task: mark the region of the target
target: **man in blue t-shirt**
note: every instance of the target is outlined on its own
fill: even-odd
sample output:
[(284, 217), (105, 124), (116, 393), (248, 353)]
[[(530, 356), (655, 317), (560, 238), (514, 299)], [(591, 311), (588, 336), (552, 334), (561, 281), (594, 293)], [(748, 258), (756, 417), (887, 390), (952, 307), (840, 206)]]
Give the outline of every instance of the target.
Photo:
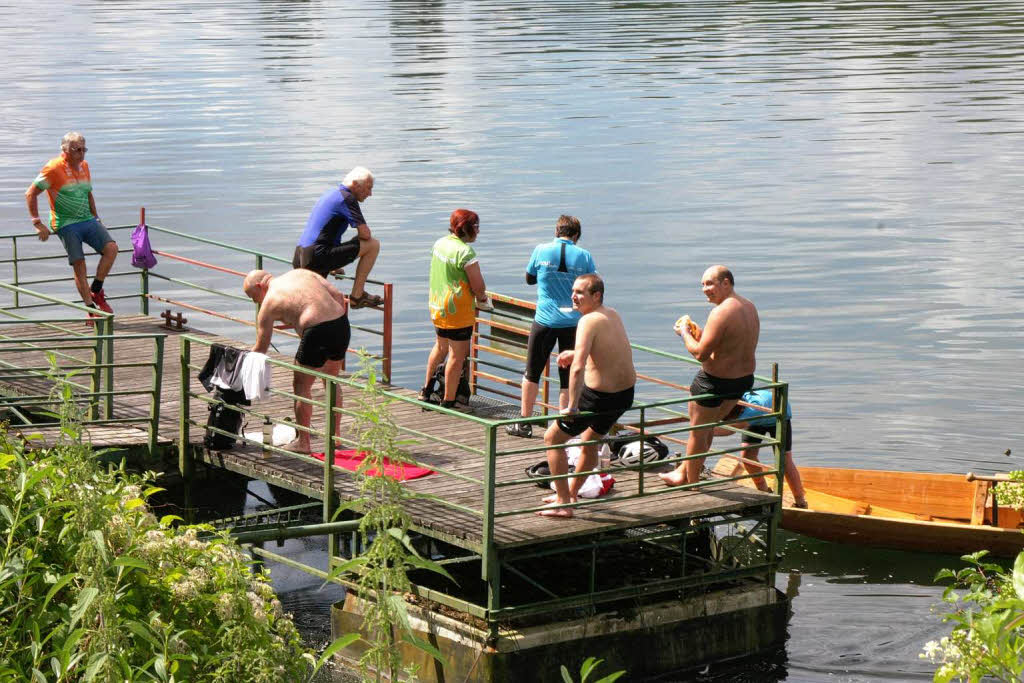
[[(526, 283), (538, 286), (537, 308), (528, 341), (526, 367), (521, 387), (521, 417), (531, 416), (538, 392), (540, 376), (546, 365), (557, 340), (560, 352), (574, 348), (576, 329), (580, 314), (572, 307), (572, 287), (575, 279), (581, 275), (597, 272), (591, 253), (575, 245), (581, 236), (581, 223), (575, 216), (561, 215), (557, 221), (554, 240), (537, 246), (534, 250), (526, 269)], [(568, 399), (568, 368), (559, 367), (560, 390), (559, 395), (559, 407), (565, 409)], [(532, 425), (519, 423), (505, 426), (507, 433), (514, 436), (532, 437)]]
[[(309, 269), (326, 278), (331, 272), (359, 259), (349, 300), (352, 308), (375, 307), (384, 303), (381, 297), (364, 292), (365, 283), (379, 253), (380, 242), (373, 238), (358, 205), (372, 195), (374, 177), (368, 169), (358, 166), (351, 170), (337, 189), (333, 188), (324, 193), (315, 204), (295, 250), (292, 267)], [(349, 226), (355, 228), (357, 235), (344, 243), (341, 238)]]
[[(741, 435), (741, 446), (746, 447), (742, 454), (744, 468), (748, 474), (756, 474), (764, 468), (757, 466), (759, 449), (764, 436), (776, 439), (776, 417), (766, 417), (766, 413), (773, 411), (773, 391), (768, 389), (760, 389), (746, 392), (725, 419), (744, 421), (733, 423), (731, 426), (759, 435), (755, 436), (748, 434)], [(792, 416), (791, 403), (787, 401), (785, 415), (784, 470), (786, 483), (794, 499), (794, 508), (808, 508), (806, 494), (799, 472), (794, 463), (792, 453)], [(754, 476), (754, 482), (758, 489), (764, 491), (771, 491), (770, 487), (763, 477)], [(727, 436), (734, 433), (730, 428), (715, 428), (715, 436)]]

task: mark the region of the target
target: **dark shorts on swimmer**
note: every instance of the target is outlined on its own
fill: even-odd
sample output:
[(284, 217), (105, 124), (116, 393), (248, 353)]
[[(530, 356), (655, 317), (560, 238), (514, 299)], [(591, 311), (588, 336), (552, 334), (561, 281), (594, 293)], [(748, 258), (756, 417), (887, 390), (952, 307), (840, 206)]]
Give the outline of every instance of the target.
[(341, 268), (355, 261), (359, 254), (360, 242), (358, 236), (332, 247), (326, 247), (315, 244), (307, 247), (297, 246), (293, 256), (292, 266), (297, 269), (302, 268), (314, 271), (326, 278), (331, 271)]
[(754, 379), (752, 374), (744, 377), (727, 379), (715, 377), (701, 370), (696, 374), (690, 387), (690, 392), (692, 396), (704, 394), (716, 394), (714, 398), (696, 400), (698, 405), (704, 407), (718, 407), (726, 400), (738, 400), (753, 387)]
[[(557, 341), (559, 351), (574, 349), (577, 326), (562, 328), (553, 328), (534, 322), (528, 338), (526, 368), (524, 375), (527, 381), (537, 383), (547, 364), (551, 353)], [(569, 369), (558, 367), (560, 387), (564, 389), (568, 387)]]
[(450, 329), (435, 327), (436, 336), (454, 341), (467, 341), (472, 338), (473, 326), (466, 326), (468, 327)]
[(557, 422), (559, 429), (571, 436), (577, 436), (589, 427), (599, 434), (605, 435), (622, 415), (627, 410), (632, 406), (634, 395), (634, 386), (618, 392), (606, 392), (596, 391), (585, 386), (582, 392), (579, 404), (579, 411), (584, 412), (600, 413), (595, 415), (579, 417), (563, 416)]
[[(774, 439), (776, 431), (776, 426), (774, 423), (770, 425), (748, 426), (747, 431), (753, 432)], [(791, 420), (786, 420), (784, 452), (788, 452), (792, 451), (792, 431)], [(764, 440), (761, 438), (745, 435), (741, 435), (741, 443), (754, 445), (759, 444)]]
[(308, 328), (304, 331), (295, 357), (296, 363), (307, 367), (320, 368), (329, 360), (341, 360), (347, 351), (351, 335), (351, 330), (347, 315), (343, 315), (338, 318), (319, 323)]

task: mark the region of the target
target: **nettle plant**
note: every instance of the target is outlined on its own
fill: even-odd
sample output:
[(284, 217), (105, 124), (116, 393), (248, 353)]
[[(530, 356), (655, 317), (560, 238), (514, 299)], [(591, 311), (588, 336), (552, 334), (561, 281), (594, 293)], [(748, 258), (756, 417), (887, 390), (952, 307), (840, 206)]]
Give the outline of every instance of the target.
[[(363, 626), (367, 647), (359, 663), (363, 679), (378, 680), (386, 673), (390, 680), (396, 680), (399, 672), (415, 680), (416, 669), (403, 663), (398, 645), (399, 640), (418, 648), (443, 664), (442, 655), (434, 646), (416, 635), (411, 625), (405, 596), (412, 588), (407, 572), (419, 569), (433, 571), (455, 581), (440, 565), (421, 556), (414, 547), (409, 535), (411, 518), (405, 506), (411, 499), (431, 497), (408, 491), (401, 482), (391, 476), (370, 476), (369, 471), (384, 472), (387, 465), (399, 467), (412, 462), (403, 447), (410, 442), (400, 440), (398, 429), (387, 406), (395, 400), (387, 398), (377, 378), (375, 361), (361, 351), (359, 372), (355, 375), (364, 381), (363, 389), (355, 394), (355, 418), (353, 428), (358, 449), (367, 453), (356, 474), (361, 498), (341, 506), (339, 510), (358, 508), (361, 513), (360, 535), (369, 544), (360, 555), (335, 567), (331, 575), (354, 574), (355, 590), (363, 600)], [(359, 634), (346, 634), (333, 643), (324, 654), (336, 652), (360, 639)]]

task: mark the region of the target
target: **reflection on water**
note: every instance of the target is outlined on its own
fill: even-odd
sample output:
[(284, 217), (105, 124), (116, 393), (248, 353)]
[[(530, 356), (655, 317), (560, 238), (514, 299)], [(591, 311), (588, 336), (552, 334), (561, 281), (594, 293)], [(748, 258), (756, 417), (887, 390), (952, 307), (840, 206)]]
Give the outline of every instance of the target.
[[(1019, 3), (912, 2), (895, 4), (785, 1), (656, 3), (397, 0), (366, 4), (287, 0), (185, 1), (154, 9), (148, 2), (75, 0), (46, 6), (46, 25), (75, 27), (58, 36), (59, 63), (41, 59), (39, 13), (7, 12), (0, 35), (5, 51), (4, 97), (0, 98), (0, 213), (6, 234), (28, 232), (22, 191), (70, 128), (86, 133), (99, 213), (110, 224), (134, 222), (138, 205), (148, 206), (150, 222), (289, 255), (315, 197), (358, 162), (375, 170), (378, 183), (363, 212), (384, 246), (374, 275), (397, 283), (395, 376), (415, 387), (432, 334), (425, 307), (427, 254), (455, 206), (475, 208), (483, 219), (477, 250), (490, 288), (532, 297), (521, 276), (532, 245), (547, 238), (561, 212), (581, 216), (587, 246), (608, 282), (608, 302), (624, 311), (633, 341), (663, 348), (677, 343), (670, 324), (684, 312), (701, 319), (707, 309), (696, 283), (706, 265), (722, 261), (734, 268), (739, 291), (756, 301), (762, 314), (761, 372), (774, 360), (793, 387), (797, 463), (917, 470), (991, 471), (1021, 464), (1000, 454), (1008, 447), (1021, 453), (1019, 342), (1024, 326), (1024, 234), (1021, 228), (1024, 83), (1019, 50), (1024, 11)], [(834, 613), (831, 591), (808, 593), (805, 580), (797, 604), (788, 665), (820, 675), (808, 662), (842, 671), (842, 663), (812, 648)], [(887, 614), (931, 624), (926, 598), (914, 587), (875, 604)], [(898, 673), (913, 678), (922, 670), (908, 645)], [(843, 629), (872, 628), (868, 616), (843, 620)], [(874, 647), (865, 651), (865, 672), (883, 660)], [(226, 277), (203, 283), (230, 291), (238, 283)], [(858, 574), (837, 566), (830, 576)], [(843, 550), (841, 564), (860, 552)]]

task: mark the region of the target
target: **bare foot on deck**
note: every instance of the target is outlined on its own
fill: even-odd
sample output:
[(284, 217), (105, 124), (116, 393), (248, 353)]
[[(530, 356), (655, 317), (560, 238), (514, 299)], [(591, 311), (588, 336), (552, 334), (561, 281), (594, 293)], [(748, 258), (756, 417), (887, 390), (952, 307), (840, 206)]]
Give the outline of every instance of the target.
[[(568, 508), (555, 508), (553, 507), (548, 509), (542, 510), (536, 512), (537, 516), (550, 517), (572, 518), (573, 514), (572, 510)], [(558, 503), (552, 503), (552, 505), (558, 505)]]
[[(557, 494), (553, 493), (544, 497), (543, 497), (541, 502), (546, 504), (557, 503)], [(571, 497), (569, 502), (573, 503), (578, 502), (578, 497)]]
[(679, 486), (687, 483), (685, 474), (675, 470), (668, 473), (660, 473), (658, 475), (667, 486)]
[(284, 450), (295, 453), (309, 455), (311, 450), (308, 444), (303, 444), (299, 438), (296, 438), (281, 447)]

